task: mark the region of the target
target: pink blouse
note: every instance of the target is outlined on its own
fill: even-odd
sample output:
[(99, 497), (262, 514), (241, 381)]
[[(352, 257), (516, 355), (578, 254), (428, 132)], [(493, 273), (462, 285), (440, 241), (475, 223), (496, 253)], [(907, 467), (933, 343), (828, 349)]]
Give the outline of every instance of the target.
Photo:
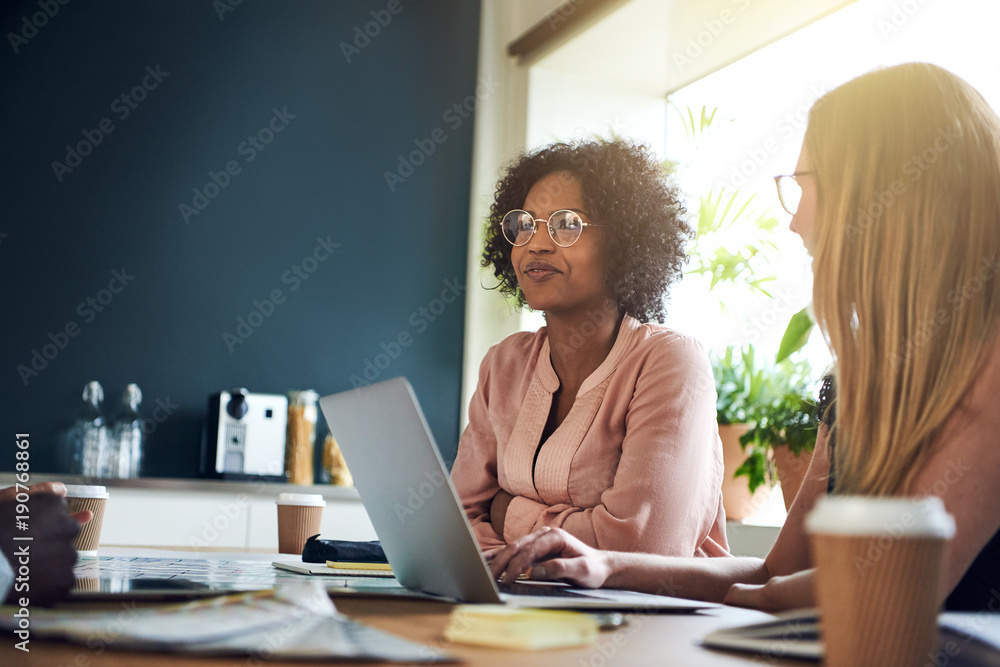
[[(545, 326), (534, 333), (515, 333), (489, 349), (481, 365), (478, 386), (470, 405), (469, 424), (462, 437), (451, 476), (482, 549), (496, 547), (545, 526), (561, 527), (591, 546), (603, 549), (683, 556), (728, 556), (721, 491), (723, 461), (716, 419), (716, 395), (713, 374), (706, 354), (696, 340), (660, 325), (642, 324), (626, 315), (614, 345), (605, 361), (585, 380), (566, 418), (544, 443), (539, 444), (559, 381), (551, 365)], [(505, 517), (503, 537), (494, 532), (490, 519), (490, 502), (501, 488), (514, 495)]]

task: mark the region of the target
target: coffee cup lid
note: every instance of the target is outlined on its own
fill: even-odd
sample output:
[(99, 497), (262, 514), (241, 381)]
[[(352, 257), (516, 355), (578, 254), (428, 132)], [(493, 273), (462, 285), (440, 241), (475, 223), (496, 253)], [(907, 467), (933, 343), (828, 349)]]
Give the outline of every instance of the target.
[(313, 506), (325, 506), (326, 502), (321, 494), (280, 493), (277, 499), (277, 504), (282, 505)]
[(807, 530), (811, 533), (846, 535), (891, 535), (895, 537), (935, 537), (949, 539), (955, 534), (954, 518), (945, 511), (944, 505), (940, 498), (932, 496), (913, 498), (846, 496), (829, 496), (820, 499), (806, 521)]
[(105, 486), (91, 485), (65, 485), (67, 490), (67, 497), (86, 498), (108, 498), (109, 494)]

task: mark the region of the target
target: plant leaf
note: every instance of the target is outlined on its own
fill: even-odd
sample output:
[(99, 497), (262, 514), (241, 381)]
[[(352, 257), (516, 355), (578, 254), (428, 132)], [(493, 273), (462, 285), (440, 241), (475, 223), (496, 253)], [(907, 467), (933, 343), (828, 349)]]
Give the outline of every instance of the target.
[(775, 362), (779, 363), (786, 359), (793, 353), (801, 349), (806, 343), (814, 325), (806, 307), (792, 316), (780, 343)]
[(734, 478), (738, 476), (748, 476), (748, 486), (751, 494), (755, 492), (757, 488), (772, 481), (768, 473), (768, 464), (766, 455), (763, 451), (754, 449), (750, 454), (737, 469), (734, 473)]

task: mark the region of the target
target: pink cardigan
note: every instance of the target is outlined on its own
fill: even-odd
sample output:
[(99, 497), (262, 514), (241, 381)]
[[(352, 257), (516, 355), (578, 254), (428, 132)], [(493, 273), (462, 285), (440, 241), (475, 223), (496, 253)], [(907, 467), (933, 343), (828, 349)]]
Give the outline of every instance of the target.
[[(534, 333), (515, 333), (489, 349), (481, 365), (478, 386), (470, 405), (469, 424), (462, 437), (451, 476), (482, 549), (496, 547), (545, 526), (561, 527), (595, 548), (685, 556), (719, 556), (728, 554), (721, 490), (723, 461), (716, 419), (716, 392), (708, 357), (697, 341), (660, 325), (642, 324), (626, 315), (614, 345), (605, 361), (585, 380), (567, 417), (535, 455), (559, 381), (551, 365), (545, 326)], [(514, 496), (508, 508), (502, 537), (493, 530), (489, 515), (491, 501), (501, 487)]]

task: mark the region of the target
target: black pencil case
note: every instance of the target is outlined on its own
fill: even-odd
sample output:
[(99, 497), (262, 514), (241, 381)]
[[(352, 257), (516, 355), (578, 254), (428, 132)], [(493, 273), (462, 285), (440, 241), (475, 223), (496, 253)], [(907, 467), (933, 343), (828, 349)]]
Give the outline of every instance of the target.
[(362, 542), (318, 539), (318, 534), (308, 538), (303, 548), (302, 557), (303, 562), (314, 563), (323, 563), (330, 561), (372, 563), (388, 563), (379, 541)]

